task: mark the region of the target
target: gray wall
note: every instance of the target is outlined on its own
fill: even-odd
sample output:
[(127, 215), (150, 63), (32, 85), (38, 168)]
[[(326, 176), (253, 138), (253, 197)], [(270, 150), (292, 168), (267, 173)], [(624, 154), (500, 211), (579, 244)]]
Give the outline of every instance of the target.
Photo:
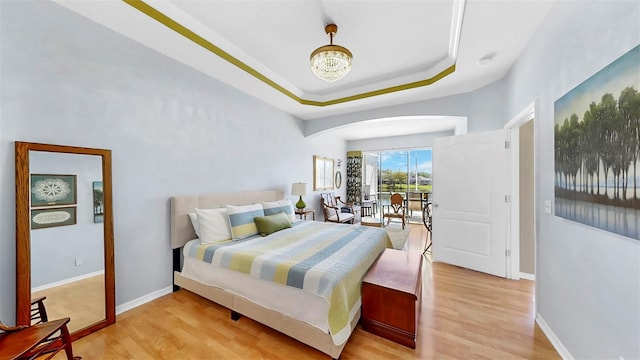
[(574, 359), (640, 359), (640, 242), (591, 227), (544, 213), (544, 200), (554, 200), (554, 158), (553, 111), (554, 101), (640, 43), (640, 1), (561, 1), (556, 3), (526, 47), (505, 80), (508, 84), (506, 94), (509, 118), (537, 99), (535, 124), (536, 138), (535, 146), (538, 259), (536, 278), (538, 294), (537, 303), (539, 313)]
[[(47, 152), (31, 151), (29, 155), (30, 174), (65, 174), (76, 175), (76, 225), (45, 228), (31, 230), (31, 287), (36, 287), (99, 271), (104, 270), (104, 260), (103, 223), (94, 223), (93, 212), (93, 182), (102, 180), (101, 157), (84, 155), (52, 153)], [(76, 258), (82, 259), (82, 264), (78, 266), (74, 265)]]
[[(0, 320), (11, 324), (15, 318), (15, 285), (14, 144), (16, 140), (112, 149), (116, 282), (116, 304), (120, 305), (170, 286), (172, 282), (171, 250), (169, 244), (169, 198), (174, 195), (267, 189), (281, 189), (289, 199), (291, 183), (301, 181), (312, 184), (314, 154), (345, 159), (345, 142), (334, 137), (321, 135), (308, 139), (303, 136), (300, 120), (182, 65), (48, 1), (0, 1), (0, 220)], [(316, 215), (321, 214), (318, 194), (311, 193), (304, 198), (308, 206), (316, 208)]]

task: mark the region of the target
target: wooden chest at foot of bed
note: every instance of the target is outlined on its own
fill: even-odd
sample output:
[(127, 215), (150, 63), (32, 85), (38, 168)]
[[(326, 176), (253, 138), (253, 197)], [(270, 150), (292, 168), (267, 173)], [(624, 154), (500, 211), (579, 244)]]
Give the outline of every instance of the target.
[(364, 330), (415, 349), (421, 298), (422, 283), (421, 276), (422, 254), (418, 253), (408, 252), (390, 249), (386, 249), (370, 269), (363, 280), (362, 285), (362, 315), (361, 322)]

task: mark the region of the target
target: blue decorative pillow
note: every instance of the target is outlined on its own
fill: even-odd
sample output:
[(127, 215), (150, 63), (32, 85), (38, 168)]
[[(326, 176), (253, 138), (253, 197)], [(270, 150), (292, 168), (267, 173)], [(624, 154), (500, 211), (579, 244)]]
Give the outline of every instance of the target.
[(295, 215), (292, 204), (290, 200), (279, 200), (281, 201), (266, 202), (262, 202), (263, 209), (265, 215), (273, 215), (282, 212), (288, 217), (290, 222), (294, 222), (296, 220)]
[(255, 217), (264, 216), (263, 208), (261, 204), (253, 204), (251, 205), (240, 206), (228, 205), (226, 206), (228, 211), (229, 221), (233, 240), (243, 239), (258, 234), (258, 230), (254, 220)]

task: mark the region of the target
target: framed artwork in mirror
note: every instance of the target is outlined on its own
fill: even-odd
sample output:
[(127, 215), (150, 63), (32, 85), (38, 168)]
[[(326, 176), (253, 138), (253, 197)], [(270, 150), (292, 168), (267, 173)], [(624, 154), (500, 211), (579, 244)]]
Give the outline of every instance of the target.
[(92, 186), (93, 190), (93, 213), (94, 223), (99, 223), (103, 222), (104, 218), (103, 190), (103, 186), (102, 181), (94, 181)]
[(76, 198), (76, 175), (41, 174), (31, 174), (31, 207), (57, 206), (64, 205), (75, 205), (77, 201)]
[(334, 188), (333, 182), (334, 176), (334, 160), (330, 158), (321, 157), (321, 156), (314, 155), (314, 191), (330, 190)]
[(31, 229), (38, 229), (61, 226), (72, 225), (76, 225), (76, 207), (61, 207), (59, 208), (35, 208), (31, 210)]

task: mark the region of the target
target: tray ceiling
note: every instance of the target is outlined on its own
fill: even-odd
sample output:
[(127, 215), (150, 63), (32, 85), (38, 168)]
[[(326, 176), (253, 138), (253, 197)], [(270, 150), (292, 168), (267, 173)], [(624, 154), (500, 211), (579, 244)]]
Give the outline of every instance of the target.
[[(302, 119), (311, 119), (446, 96), (471, 91), (501, 78), (507, 73), (552, 4), (551, 0), (494, 1), (478, 0), (315, 1), (187, 0), (96, 0), (88, 1), (54, 0), (55, 2), (183, 63)], [(330, 43), (323, 27), (328, 23), (336, 23), (339, 29), (333, 43), (347, 47), (353, 54), (353, 67), (351, 73), (337, 82), (327, 83), (315, 77), (309, 67), (309, 55), (315, 48)], [(488, 64), (482, 65), (478, 61), (484, 57), (492, 58)]]

